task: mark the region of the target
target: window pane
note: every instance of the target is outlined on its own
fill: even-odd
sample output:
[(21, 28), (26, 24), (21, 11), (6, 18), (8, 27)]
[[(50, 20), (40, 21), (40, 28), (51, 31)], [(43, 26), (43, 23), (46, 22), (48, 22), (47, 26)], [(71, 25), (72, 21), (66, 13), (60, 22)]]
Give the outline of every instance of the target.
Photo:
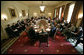
[(56, 10), (55, 8), (55, 13), (54, 17), (56, 17)]
[(68, 24), (70, 22), (72, 14), (74, 7), (75, 4), (71, 4), (69, 7), (68, 15), (67, 20)]
[(59, 14), (59, 20), (61, 17), (62, 7), (60, 7)]

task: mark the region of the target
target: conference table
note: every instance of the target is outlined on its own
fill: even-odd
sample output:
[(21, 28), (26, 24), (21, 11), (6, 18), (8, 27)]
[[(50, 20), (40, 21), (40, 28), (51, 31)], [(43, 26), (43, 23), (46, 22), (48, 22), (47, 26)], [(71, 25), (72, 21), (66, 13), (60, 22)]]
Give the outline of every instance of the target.
[(40, 33), (43, 28), (44, 32), (49, 32), (51, 30), (51, 26), (49, 22), (48, 24), (48, 21), (44, 19), (39, 19), (41, 20), (36, 21), (36, 25), (31, 25), (34, 27), (35, 31), (35, 32), (39, 32)]
[[(51, 29), (50, 23), (47, 23), (47, 21), (44, 20), (41, 20), (36, 25), (33, 25), (34, 28), (36, 33), (39, 33), (39, 35), (40, 37), (39, 37), (39, 42), (40, 42), (39, 47), (41, 46), (41, 43), (47, 43), (47, 47), (48, 47), (48, 37), (49, 37), (49, 33)], [(43, 21), (44, 23), (40, 23), (41, 22)], [(38, 24), (39, 23), (39, 24)], [(45, 23), (46, 23), (46, 24)], [(41, 24), (41, 25), (40, 25)]]

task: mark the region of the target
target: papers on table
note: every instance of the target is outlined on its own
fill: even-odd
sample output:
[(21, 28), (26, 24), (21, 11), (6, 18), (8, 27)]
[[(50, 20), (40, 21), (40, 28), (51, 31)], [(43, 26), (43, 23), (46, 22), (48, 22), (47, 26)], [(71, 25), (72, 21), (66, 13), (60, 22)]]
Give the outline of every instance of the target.
[(34, 27), (35, 29), (39, 27)]
[(18, 31), (16, 28), (14, 31)]
[(35, 24), (34, 26), (36, 26)]
[(35, 29), (35, 32), (39, 31)]
[(42, 31), (39, 31), (40, 34)]
[(46, 31), (50, 31), (49, 27), (48, 29), (47, 27)]
[(50, 25), (50, 23), (47, 24)]
[(80, 38), (80, 40), (83, 40), (83, 38)]
[(34, 27), (35, 29), (40, 27), (37, 26)]

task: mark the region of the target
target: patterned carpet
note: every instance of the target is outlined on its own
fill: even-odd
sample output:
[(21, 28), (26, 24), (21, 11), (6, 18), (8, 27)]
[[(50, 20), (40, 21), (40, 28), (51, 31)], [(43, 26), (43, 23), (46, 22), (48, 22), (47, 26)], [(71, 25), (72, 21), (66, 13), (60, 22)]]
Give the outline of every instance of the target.
[(31, 44), (31, 42), (30, 42), (28, 37), (27, 36), (26, 32), (24, 32), (16, 41), (7, 51), (7, 54), (79, 54), (77, 51), (69, 42), (65, 41), (65, 37), (61, 36), (57, 36), (57, 34), (55, 40), (52, 40), (49, 36), (49, 40), (48, 43), (49, 41), (48, 47), (46, 47), (46, 43), (42, 43), (40, 48), (39, 45), (39, 41), (34, 42), (36, 43)]
[(1, 45), (1, 53), (3, 54), (4, 53), (5, 55), (6, 50), (19, 38), (17, 37), (13, 37), (15, 38), (11, 38), (7, 40), (2, 44)]

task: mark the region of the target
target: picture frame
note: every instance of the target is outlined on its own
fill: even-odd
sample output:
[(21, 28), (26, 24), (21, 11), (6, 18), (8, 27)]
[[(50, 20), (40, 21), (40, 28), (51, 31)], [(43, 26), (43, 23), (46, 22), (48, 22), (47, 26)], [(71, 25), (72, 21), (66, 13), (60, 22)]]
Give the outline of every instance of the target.
[(26, 10), (22, 10), (22, 15), (23, 17), (26, 16), (25, 11)]
[(16, 17), (15, 9), (11, 8), (9, 8), (9, 11), (12, 18), (15, 17)]

